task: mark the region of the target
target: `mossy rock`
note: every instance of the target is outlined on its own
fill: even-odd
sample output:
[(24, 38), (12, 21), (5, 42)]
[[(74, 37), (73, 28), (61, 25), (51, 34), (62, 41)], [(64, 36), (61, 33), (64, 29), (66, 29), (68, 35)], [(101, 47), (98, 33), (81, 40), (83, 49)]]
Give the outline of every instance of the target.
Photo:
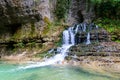
[(48, 26), (49, 24), (50, 26), (51, 22), (48, 17), (45, 16), (43, 20)]

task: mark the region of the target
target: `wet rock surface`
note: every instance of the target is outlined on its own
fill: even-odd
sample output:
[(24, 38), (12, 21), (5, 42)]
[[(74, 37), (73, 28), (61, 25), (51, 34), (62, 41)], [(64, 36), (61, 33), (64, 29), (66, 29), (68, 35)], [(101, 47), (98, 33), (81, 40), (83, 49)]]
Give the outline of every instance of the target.
[(120, 43), (112, 42), (101, 42), (99, 43), (95, 43), (87, 45), (83, 44), (81, 44), (71, 47), (70, 50), (69, 54), (70, 56), (74, 56), (75, 55), (79, 57), (80, 56), (104, 56), (102, 57), (109, 56), (120, 56)]
[(89, 41), (90, 44), (91, 42), (91, 44), (96, 42), (100, 42), (111, 41), (111, 38), (108, 32), (102, 28), (99, 27), (93, 23), (89, 24), (85, 23), (82, 23), (77, 25), (75, 24), (73, 28), (73, 33), (75, 33), (75, 44), (82, 44), (80, 43), (88, 44), (87, 42)]
[[(89, 31), (90, 35), (90, 41), (94, 43), (95, 42), (99, 42), (110, 41), (110, 36), (109, 35), (104, 29), (100, 28), (98, 29), (96, 29)], [(76, 44), (83, 43), (85, 43), (87, 38), (87, 33), (89, 32), (83, 32), (81, 33), (77, 33), (76, 36)]]

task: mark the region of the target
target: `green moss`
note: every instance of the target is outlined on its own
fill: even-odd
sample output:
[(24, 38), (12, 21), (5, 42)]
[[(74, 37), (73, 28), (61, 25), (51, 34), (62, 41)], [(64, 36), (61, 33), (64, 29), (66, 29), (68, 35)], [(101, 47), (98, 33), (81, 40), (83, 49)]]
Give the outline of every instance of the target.
[(20, 29), (13, 35), (12, 39), (16, 39), (14, 40), (19, 39), (21, 38), (21, 29)]
[(61, 22), (57, 21), (53, 22), (49, 22), (49, 19), (46, 18), (44, 21), (46, 22), (46, 26), (45, 24), (44, 29), (42, 32), (42, 35), (45, 36), (50, 36), (54, 33), (58, 31), (60, 31), (60, 27), (62, 30), (64, 26), (63, 26)]
[(15, 49), (16, 48), (24, 48), (25, 46), (26, 45), (22, 42), (18, 42), (20, 43), (14, 44)]
[(116, 40), (116, 42), (120, 43), (120, 40)]
[(34, 23), (31, 23), (31, 27), (30, 36), (33, 37), (35, 33), (35, 27)]
[(52, 24), (51, 23), (48, 17), (45, 16), (43, 20), (44, 20), (44, 22), (48, 25)]
[(62, 33), (58, 36), (60, 37), (59, 41), (55, 42), (55, 46), (61, 46), (62, 44)]
[(38, 53), (34, 56), (36, 57), (43, 58), (47, 57), (48, 58), (52, 57), (54, 54), (50, 53), (47, 52), (49, 51), (46, 51), (42, 53)]
[(42, 35), (47, 35), (47, 32), (48, 34), (53, 26), (53, 24), (54, 23), (50, 22), (49, 18), (45, 16), (43, 20), (44, 20), (45, 24), (44, 29), (42, 33)]
[(27, 45), (31, 48), (35, 48), (36, 46), (36, 42), (29, 42)]
[[(31, 38), (35, 36), (36, 35), (35, 30), (35, 24), (34, 23), (30, 23), (26, 25), (23, 25), (23, 27), (27, 27), (26, 29), (28, 30), (24, 30), (24, 28), (22, 28), (22, 27), (17, 30), (11, 38), (11, 39), (15, 39), (13, 40), (15, 41), (19, 39), (20, 40), (21, 38), (21, 40), (25, 38)], [(30, 27), (28, 27), (28, 26), (29, 26)]]
[(50, 30), (49, 27), (45, 26), (43, 32), (42, 30), (42, 35), (46, 35), (49, 31)]

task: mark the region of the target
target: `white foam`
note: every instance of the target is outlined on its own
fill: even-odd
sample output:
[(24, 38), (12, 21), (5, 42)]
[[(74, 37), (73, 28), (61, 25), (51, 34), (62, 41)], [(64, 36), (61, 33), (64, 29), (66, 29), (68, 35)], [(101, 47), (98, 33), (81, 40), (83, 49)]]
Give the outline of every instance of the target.
[(87, 38), (86, 44), (90, 44), (91, 43), (90, 40), (90, 33), (88, 31)]
[(62, 62), (64, 59), (66, 55), (67, 57), (66, 51), (67, 53), (67, 50), (73, 45), (62, 45), (61, 49), (61, 53), (57, 54), (54, 56), (48, 59), (43, 62), (37, 62), (30, 64), (26, 66), (22, 66), (18, 68), (20, 69), (24, 69), (35, 68), (39, 67), (46, 66), (54, 64), (58, 63), (57, 64)]

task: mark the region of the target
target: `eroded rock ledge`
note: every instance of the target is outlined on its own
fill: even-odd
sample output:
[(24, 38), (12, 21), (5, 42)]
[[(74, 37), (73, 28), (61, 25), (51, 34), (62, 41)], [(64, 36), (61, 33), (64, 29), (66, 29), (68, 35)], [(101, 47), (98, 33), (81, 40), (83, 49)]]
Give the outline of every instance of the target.
[(120, 56), (120, 43), (112, 42), (102, 42), (98, 43), (94, 43), (89, 45), (81, 44), (74, 46), (70, 48), (69, 56), (75, 56), (73, 55), (79, 56), (75, 59), (79, 60), (79, 57), (85, 56), (83, 57), (87, 56), (85, 57), (90, 56), (95, 57), (99, 56), (103, 57), (107, 57), (111, 56), (118, 57)]
[[(23, 47), (27, 47), (33, 45), (34, 48), (36, 45), (40, 48), (49, 43), (54, 43), (54, 42), (59, 40), (59, 37), (58, 37), (61, 33), (63, 29), (63, 28), (59, 29), (61, 27), (60, 26), (56, 26), (52, 23), (53, 19), (53, 14), (52, 10), (53, 10), (55, 6), (53, 2), (54, 0), (51, 1), (51, 2), (48, 0), (1, 0), (0, 3), (0, 38), (0, 51), (1, 55), (5, 54), (8, 48), (8, 51), (15, 48), (16, 45), (16, 48), (20, 48), (20, 46)], [(54, 28), (55, 30), (53, 30), (53, 26)], [(58, 28), (59, 30), (57, 32)], [(23, 53), (25, 51), (24, 49)], [(9, 52), (12, 53), (14, 52)], [(49, 35), (50, 34), (52, 35)], [(18, 52), (19, 54), (19, 51)]]

